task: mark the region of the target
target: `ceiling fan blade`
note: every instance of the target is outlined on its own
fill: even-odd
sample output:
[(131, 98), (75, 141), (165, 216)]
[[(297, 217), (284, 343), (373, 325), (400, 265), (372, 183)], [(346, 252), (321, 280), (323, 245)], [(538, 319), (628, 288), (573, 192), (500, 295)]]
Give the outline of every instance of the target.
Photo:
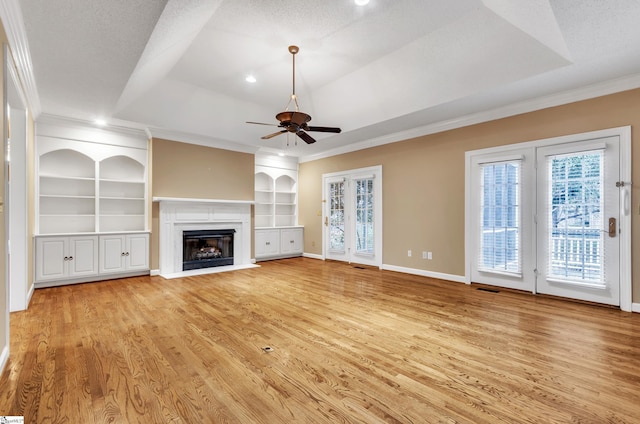
[(324, 132), (335, 133), (340, 133), (342, 129), (335, 127), (329, 127), (311, 126), (307, 126), (305, 129), (308, 131)]
[(277, 124), (263, 123), (260, 122), (246, 121), (246, 123), (251, 124), (265, 125), (272, 126), (278, 126)]
[(304, 131), (299, 131), (295, 133), (308, 144), (311, 144), (316, 142), (316, 140)]
[(278, 132), (267, 135), (261, 137), (261, 139), (269, 139), (279, 135), (283, 133), (287, 132), (286, 128), (285, 130), (278, 131)]

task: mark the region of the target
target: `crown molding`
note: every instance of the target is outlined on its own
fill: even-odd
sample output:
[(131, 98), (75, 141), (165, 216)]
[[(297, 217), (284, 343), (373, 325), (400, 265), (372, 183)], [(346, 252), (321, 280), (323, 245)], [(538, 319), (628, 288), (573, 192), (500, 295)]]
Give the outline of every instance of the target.
[(111, 122), (103, 126), (96, 125), (94, 122), (83, 119), (42, 113), (36, 122), (36, 127), (40, 125), (54, 125), (63, 126), (69, 128), (75, 128), (88, 129), (112, 132), (149, 139), (146, 129), (140, 125), (124, 125), (120, 123)]
[(20, 6), (19, 0), (2, 0), (0, 3), (0, 19), (4, 27), (15, 66), (32, 116), (35, 120), (41, 115), (41, 106), (35, 80), (29, 47)]
[(553, 94), (512, 104), (435, 123), (371, 139), (312, 155), (302, 156), (298, 159), (300, 163), (323, 159), (338, 155), (428, 135), (504, 118), (517, 115), (603, 96), (634, 89), (640, 88), (640, 73), (595, 84), (576, 89)]

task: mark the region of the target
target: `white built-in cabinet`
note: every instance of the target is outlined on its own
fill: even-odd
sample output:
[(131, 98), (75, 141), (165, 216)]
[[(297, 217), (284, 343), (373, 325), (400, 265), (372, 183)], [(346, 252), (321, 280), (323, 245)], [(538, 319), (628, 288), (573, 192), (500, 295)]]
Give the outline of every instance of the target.
[(260, 260), (300, 256), (303, 252), (303, 236), (304, 228), (297, 225), (297, 194), (298, 190), (297, 183), (298, 178), (297, 161), (273, 156), (256, 156), (255, 179), (255, 238), (254, 243), (256, 260)]
[(256, 259), (268, 257), (273, 257), (279, 255), (280, 251), (280, 229), (255, 229), (255, 255)]
[(101, 235), (99, 238), (99, 248), (100, 252), (99, 263), (99, 270), (100, 274), (127, 272), (138, 270), (149, 270), (149, 235), (145, 233), (140, 234), (121, 234)]
[(36, 262), (35, 275), (36, 281), (45, 281), (94, 277), (98, 275), (98, 236), (47, 236), (36, 238), (35, 250)]
[(299, 227), (294, 228), (280, 228), (280, 253), (284, 255), (301, 255), (303, 252), (303, 228)]
[(36, 288), (43, 285), (38, 283), (57, 281), (61, 284), (110, 278), (148, 272), (149, 268), (149, 250), (147, 184), (148, 141), (144, 132), (107, 130), (62, 121), (53, 123), (47, 122), (36, 125), (36, 197), (35, 274)]

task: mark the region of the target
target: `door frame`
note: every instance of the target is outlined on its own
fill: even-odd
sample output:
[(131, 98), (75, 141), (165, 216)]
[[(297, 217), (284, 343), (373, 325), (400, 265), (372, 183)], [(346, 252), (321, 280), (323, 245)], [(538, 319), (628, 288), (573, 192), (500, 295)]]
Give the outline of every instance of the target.
[[(472, 203), (471, 179), (473, 175), (472, 168), (472, 159), (480, 155), (494, 154), (500, 152), (504, 154), (517, 149), (530, 148), (537, 148), (598, 138), (612, 137), (619, 136), (620, 174), (620, 180), (623, 184), (621, 188), (621, 209), (619, 226), (620, 260), (619, 268), (620, 284), (620, 310), (632, 312), (631, 235), (631, 165), (631, 126), (619, 127), (531, 141), (465, 152), (465, 284), (471, 284), (471, 266), (474, 259), (472, 230), (475, 226), (473, 225), (474, 215), (471, 207)], [(535, 286), (532, 292), (535, 293)]]
[[(11, 312), (26, 310), (35, 287), (28, 280), (28, 186), (27, 182), (28, 118), (27, 103), (18, 78), (12, 56), (7, 51), (5, 55), (6, 71), (6, 91), (5, 114), (7, 114), (5, 125), (10, 126), (5, 133), (5, 149), (10, 148), (10, 159), (6, 166), (10, 166), (10, 172), (5, 172), (5, 213), (8, 224), (6, 231), (6, 236), (9, 241), (7, 248), (7, 267), (9, 286), (10, 308)], [(9, 158), (8, 152), (5, 151), (5, 158)]]
[[(329, 211), (328, 194), (326, 190), (328, 180), (343, 177), (347, 180), (352, 181), (367, 176), (373, 176), (374, 180), (374, 194), (375, 198), (374, 209), (374, 259), (371, 261), (360, 262), (352, 259), (357, 255), (353, 253), (345, 255), (347, 263), (360, 263), (381, 268), (383, 263), (383, 253), (382, 248), (383, 244), (382, 221), (383, 220), (382, 165), (368, 167), (322, 174), (322, 197), (323, 201), (322, 214), (322, 259), (327, 260), (327, 239), (326, 235), (325, 220), (329, 220)], [(346, 199), (344, 203), (351, 202), (351, 199)]]

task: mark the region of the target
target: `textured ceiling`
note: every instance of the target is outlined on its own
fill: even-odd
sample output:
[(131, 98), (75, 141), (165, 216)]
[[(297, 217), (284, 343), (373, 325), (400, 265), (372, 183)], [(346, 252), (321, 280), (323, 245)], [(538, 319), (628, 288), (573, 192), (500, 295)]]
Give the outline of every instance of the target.
[[(153, 135), (245, 151), (286, 149), (288, 153), (305, 159), (398, 140), (409, 136), (521, 112), (577, 97), (569, 93), (585, 91), (585, 87), (605, 87), (610, 91), (640, 87), (640, 2), (636, 0), (429, 0), (373, 0), (362, 8), (347, 0), (138, 0), (116, 1), (92, 0), (20, 0), (43, 113), (88, 120), (103, 117), (119, 124), (149, 129)], [(311, 133), (319, 142), (309, 146), (289, 133), (264, 141), (259, 137), (276, 131), (274, 127), (245, 124), (245, 120), (276, 124), (275, 115), (286, 107), (291, 91), (291, 57), (286, 48), (293, 43), (301, 47), (296, 59), (296, 92), (301, 110), (313, 116), (312, 125), (342, 127), (342, 134)], [(254, 85), (244, 80), (250, 73), (258, 79)]]

